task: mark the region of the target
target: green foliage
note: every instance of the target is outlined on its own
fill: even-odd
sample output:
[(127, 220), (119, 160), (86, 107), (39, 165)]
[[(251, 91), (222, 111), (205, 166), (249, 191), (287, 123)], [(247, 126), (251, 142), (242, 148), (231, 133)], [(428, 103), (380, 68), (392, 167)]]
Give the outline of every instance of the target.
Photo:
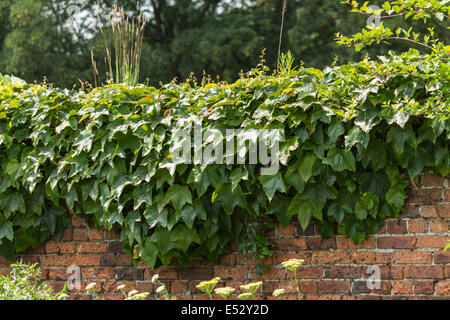
[(399, 17), (404, 17), (404, 19), (421, 20), (426, 25), (428, 21), (433, 18), (440, 22), (449, 17), (450, 11), (449, 1), (427, 0), (399, 0), (388, 2), (384, 2), (380, 9), (374, 9), (368, 6), (369, 2), (365, 2), (362, 6), (357, 1), (347, 0), (343, 2), (352, 6), (352, 12), (356, 12), (368, 16), (377, 17), (380, 21), (379, 25), (375, 24), (368, 25), (360, 32), (354, 35), (350, 38), (337, 34), (338, 43), (355, 47), (356, 51), (360, 51), (361, 49), (374, 43), (386, 42), (392, 40), (402, 40), (436, 51), (445, 51), (444, 43), (435, 38), (434, 28), (427, 28), (427, 34), (422, 36), (415, 28), (411, 27), (407, 29), (400, 26), (394, 30), (390, 27), (384, 25), (383, 20)]
[(52, 289), (48, 287), (45, 282), (40, 281), (40, 268), (35, 265), (28, 265), (21, 263), (11, 264), (12, 269), (10, 276), (6, 276), (0, 275), (0, 300), (68, 300), (68, 295), (64, 293), (65, 288), (59, 293), (54, 293)]
[[(220, 255), (230, 251), (230, 243), (239, 242), (241, 250), (263, 257), (271, 254), (270, 244), (261, 232), (276, 222), (286, 226), (296, 217), (304, 228), (313, 223), (319, 226), (323, 238), (337, 233), (346, 235), (358, 243), (381, 226), (385, 217), (398, 217), (407, 196), (408, 174), (414, 179), (420, 173), (432, 171), (443, 176), (450, 174), (450, 138), (449, 73), (448, 55), (437, 53), (421, 55), (414, 49), (406, 53), (381, 57), (379, 62), (367, 60), (320, 70), (305, 67), (285, 75), (266, 76), (258, 70), (230, 85), (214, 84), (199, 86), (168, 84), (160, 88), (111, 85), (95, 89), (90, 93), (62, 90), (41, 85), (27, 85), (14, 80), (0, 80), (0, 230), (1, 254), (11, 258), (13, 254), (38, 245), (53, 235), (59, 236), (69, 224), (68, 209), (96, 226), (116, 231), (124, 243), (125, 250), (137, 260), (143, 259), (152, 267), (169, 264), (174, 258), (183, 265), (198, 257), (216, 261)], [(260, 176), (261, 165), (195, 164), (174, 164), (171, 160), (171, 138), (174, 132), (191, 123), (196, 116), (203, 120), (203, 130), (218, 129), (225, 135), (225, 129), (279, 129), (283, 132), (280, 144), (280, 169), (274, 176)]]

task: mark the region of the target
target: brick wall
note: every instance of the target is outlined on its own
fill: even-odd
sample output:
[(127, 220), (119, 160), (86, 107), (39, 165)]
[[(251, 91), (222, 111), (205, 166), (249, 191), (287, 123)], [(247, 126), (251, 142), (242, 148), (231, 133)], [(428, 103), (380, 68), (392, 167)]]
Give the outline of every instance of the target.
[[(97, 282), (96, 290), (104, 294), (106, 299), (122, 299), (116, 287), (123, 283), (128, 290), (148, 291), (154, 296), (155, 289), (151, 283), (152, 275), (158, 273), (170, 292), (180, 299), (206, 299), (195, 286), (200, 280), (208, 280), (217, 276), (223, 278), (218, 286), (231, 286), (238, 289), (241, 284), (259, 280), (264, 282), (259, 298), (272, 299), (271, 294), (275, 288), (285, 288), (289, 298), (295, 299), (296, 287), (291, 273), (287, 273), (280, 263), (294, 257), (306, 260), (298, 273), (301, 280), (301, 290), (307, 299), (450, 299), (450, 252), (444, 253), (443, 249), (447, 243), (450, 218), (450, 177), (444, 179), (429, 175), (423, 175), (418, 186), (425, 192), (412, 191), (400, 219), (387, 220), (384, 226), (362, 244), (355, 246), (351, 240), (338, 236), (323, 241), (312, 227), (304, 233), (298, 224), (292, 224), (286, 229), (279, 228), (269, 235), (276, 248), (274, 256), (263, 262), (268, 269), (260, 275), (256, 275), (255, 262), (252, 257), (233, 253), (222, 257), (218, 265), (202, 261), (196, 261), (188, 268), (173, 266), (152, 270), (143, 263), (134, 268), (128, 256), (122, 252), (121, 244), (111, 232), (92, 230), (79, 219), (73, 219), (73, 229), (66, 229), (60, 242), (49, 241), (43, 246), (16, 257), (26, 262), (40, 263), (42, 271), (42, 278), (48, 280), (55, 289), (60, 290), (70, 275), (66, 269), (73, 264), (81, 268), (81, 290), (71, 292), (71, 299), (91, 299), (84, 293), (87, 283)], [(367, 270), (372, 266), (378, 266), (381, 273), (381, 288), (370, 290), (367, 285), (367, 280), (371, 275)], [(7, 261), (0, 257), (0, 272), (4, 274), (9, 272)], [(437, 205), (441, 216), (446, 222), (439, 219), (430, 196)]]

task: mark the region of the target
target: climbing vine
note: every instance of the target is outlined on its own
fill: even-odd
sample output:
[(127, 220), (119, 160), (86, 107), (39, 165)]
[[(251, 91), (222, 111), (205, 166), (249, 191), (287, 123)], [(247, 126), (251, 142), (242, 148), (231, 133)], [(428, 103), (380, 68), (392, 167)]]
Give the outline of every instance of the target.
[[(400, 55), (391, 54), (376, 61), (368, 60), (324, 69), (302, 68), (279, 75), (267, 75), (261, 67), (232, 84), (168, 84), (160, 87), (109, 85), (88, 92), (63, 90), (45, 85), (27, 84), (14, 77), (4, 76), (0, 80), (0, 254), (8, 258), (31, 247), (37, 247), (52, 236), (58, 237), (70, 223), (69, 211), (100, 228), (112, 229), (119, 234), (125, 249), (136, 261), (142, 259), (153, 267), (169, 264), (174, 258), (183, 265), (198, 257), (216, 261), (220, 255), (229, 252), (231, 242), (240, 243), (240, 250), (263, 257), (271, 254), (270, 242), (262, 235), (262, 230), (278, 224), (286, 226), (296, 219), (304, 229), (314, 222), (324, 238), (336, 233), (346, 235), (358, 243), (381, 227), (385, 218), (399, 216), (407, 196), (409, 178), (414, 179), (421, 173), (432, 171), (443, 176), (450, 174), (450, 155), (449, 56), (444, 52), (432, 52), (423, 56), (413, 49)], [(261, 175), (262, 164), (176, 164), (170, 159), (174, 132), (191, 127), (200, 118), (203, 132), (216, 128), (225, 136), (226, 129), (277, 129), (281, 132), (278, 171), (271, 175)], [(244, 146), (231, 155), (250, 153)]]

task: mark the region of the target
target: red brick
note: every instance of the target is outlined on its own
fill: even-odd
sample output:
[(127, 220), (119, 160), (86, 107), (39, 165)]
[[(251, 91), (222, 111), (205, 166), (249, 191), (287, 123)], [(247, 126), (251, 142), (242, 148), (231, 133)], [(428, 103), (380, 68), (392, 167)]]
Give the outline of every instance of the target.
[[(421, 206), (420, 211), (422, 217), (429, 218), (438, 218), (438, 215), (436, 209), (434, 205), (423, 205), (425, 206)], [(438, 210), (441, 217), (444, 218), (450, 218), (450, 205), (437, 205)]]
[(86, 228), (89, 226), (80, 218), (72, 217), (72, 226), (76, 228)]
[(82, 268), (81, 272), (82, 274), (82, 278), (85, 279), (114, 279), (114, 274), (113, 269), (109, 268)]
[(318, 282), (318, 292), (321, 293), (346, 293), (350, 291), (350, 282), (348, 281), (323, 280)]
[(42, 256), (42, 265), (47, 267), (54, 266), (68, 266), (72, 265), (81, 266), (96, 266), (100, 265), (100, 256), (94, 255), (75, 255), (59, 256), (52, 255), (48, 256)]
[(423, 189), (419, 190), (412, 190), (409, 194), (407, 200), (406, 198), (406, 203), (411, 204), (430, 204), (434, 203), (432, 201), (438, 202), (442, 201), (442, 190), (440, 189)]
[(334, 251), (329, 251), (327, 252), (314, 252), (312, 257), (314, 265), (315, 264), (347, 264), (351, 263), (352, 259), (352, 253), (350, 252)]
[(432, 253), (430, 252), (412, 251), (414, 252), (393, 252), (392, 255), (391, 260), (393, 264), (431, 264), (432, 258)]
[(403, 208), (402, 217), (407, 218), (416, 218), (420, 216), (420, 206), (418, 205), (410, 205), (406, 204)]
[(104, 231), (99, 231), (92, 229), (90, 229), (89, 232), (89, 240), (104, 240)]
[(427, 279), (442, 279), (444, 276), (443, 267), (441, 266), (408, 266), (404, 268), (405, 278)]
[(385, 264), (389, 263), (390, 259), (390, 257), (389, 253), (379, 252), (352, 252), (354, 263), (359, 264)]
[(446, 233), (449, 231), (448, 227), (446, 223), (440, 220), (432, 220), (434, 221), (430, 221), (429, 226), (430, 224), (430, 232), (435, 233)]
[(264, 280), (265, 279), (285, 279), (286, 277), (286, 271), (284, 268), (274, 267), (270, 267), (267, 269), (262, 271), (260, 275), (257, 275), (254, 267), (250, 272), (250, 279)]
[[(182, 293), (186, 293), (188, 291), (188, 287), (187, 282), (177, 281), (175, 281), (171, 283), (170, 292), (172, 294)], [(216, 286), (219, 287), (221, 286)]]
[(445, 200), (446, 202), (450, 202), (450, 189), (446, 190), (445, 191), (445, 196), (444, 194)]
[(105, 238), (105, 240), (119, 240), (120, 237), (117, 235), (112, 231), (106, 231), (104, 232)]
[(103, 253), (107, 252), (107, 243), (103, 242), (86, 242), (82, 243), (79, 243), (78, 245), (78, 249), (77, 249), (79, 253)]
[(267, 259), (263, 261), (261, 260), (257, 260), (253, 255), (249, 254), (239, 254), (235, 256), (236, 262), (237, 265), (242, 265), (246, 266), (251, 265), (256, 265), (257, 263), (265, 265), (272, 265), (273, 263), (272, 257), (268, 257)]
[(446, 252), (443, 251), (433, 252), (433, 258), (434, 264), (450, 264), (450, 251), (446, 251)]
[[(320, 278), (322, 277), (323, 273), (323, 269), (322, 267), (314, 266), (300, 266), (297, 270), (297, 278), (303, 279)], [(293, 278), (293, 274), (290, 272), (288, 272), (287, 276)]]
[(290, 224), (290, 225), (286, 227), (288, 228), (284, 228), (280, 226), (278, 226), (276, 230), (277, 230), (277, 235), (280, 236), (295, 236), (296, 234), (296, 228), (294, 225)]
[(63, 254), (72, 253), (76, 253), (76, 243), (72, 242), (58, 242), (50, 241), (45, 244), (45, 249), (46, 253), (65, 253)]
[(425, 174), (423, 177), (422, 183), (424, 187), (442, 187), (444, 184), (444, 178), (434, 175), (429, 174)]
[(417, 247), (420, 248), (444, 248), (450, 238), (447, 236), (418, 236), (417, 239)]
[(405, 220), (395, 220), (393, 221), (387, 221), (386, 224), (386, 232), (389, 234), (406, 234), (407, 232), (407, 224)]
[(404, 267), (400, 266), (380, 266), (381, 274), (381, 278), (384, 279), (403, 279), (404, 275)]
[[(163, 267), (156, 270), (150, 269), (151, 268), (146, 268), (144, 274), (144, 279), (149, 280), (156, 274), (158, 274), (160, 279), (168, 280), (169, 279), (174, 279), (174, 280), (178, 279), (178, 276), (177, 269), (169, 267)], [(182, 280), (184, 279), (179, 279)]]
[(309, 237), (306, 239), (307, 245), (307, 249), (310, 250), (329, 250), (331, 249), (336, 250), (336, 239), (337, 238), (333, 237), (327, 239), (323, 239), (320, 237)]
[(88, 230), (82, 229), (74, 229), (73, 232), (73, 240), (78, 241), (84, 241), (88, 240), (87, 231)]
[(450, 280), (446, 280), (444, 281), (439, 281), (436, 285), (436, 294), (439, 295), (450, 295)]
[(394, 281), (393, 284), (392, 293), (396, 295), (401, 294), (413, 294), (413, 283), (410, 281)]
[(248, 274), (249, 268), (247, 267), (215, 267), (214, 270), (214, 277), (219, 277), (222, 279), (248, 279)]
[(236, 265), (236, 255), (234, 254), (225, 254), (227, 255), (222, 255), (219, 259), (219, 265), (232, 266)]
[(281, 238), (277, 240), (277, 248), (282, 251), (299, 250), (307, 250), (308, 248), (307, 243), (305, 238)]
[(408, 229), (409, 233), (426, 233), (428, 229), (428, 222), (425, 220), (412, 220), (408, 221)]
[(414, 283), (413, 281), (414, 287), (414, 293), (417, 294), (432, 294), (434, 291), (434, 282), (430, 281), (415, 281)]
[(132, 266), (131, 259), (128, 255), (122, 254), (115, 254), (117, 255), (109, 254), (103, 254), (101, 257), (101, 264), (104, 266)]
[[(339, 295), (327, 294), (322, 294), (320, 295), (307, 295), (305, 298), (305, 300), (341, 300), (343, 296)], [(295, 296), (293, 296), (293, 300), (295, 300), (298, 298)]]
[(70, 229), (65, 229), (63, 232), (62, 237), (61, 235), (60, 241), (72, 241), (73, 239), (73, 229), (69, 228)]
[(364, 273), (365, 269), (364, 267), (346, 266), (330, 266), (325, 268), (325, 273), (324, 277), (327, 278), (348, 279), (356, 279), (361, 278)]
[(410, 236), (388, 236), (386, 237), (381, 237), (377, 238), (377, 244), (378, 248), (383, 249), (415, 249), (416, 237)]
[(370, 237), (364, 240), (362, 243), (355, 245), (352, 239), (338, 237), (337, 240), (337, 248), (339, 249), (350, 250), (367, 249), (371, 249), (376, 248), (376, 240), (374, 237)]
[(181, 280), (209, 280), (213, 278), (214, 272), (212, 267), (190, 267), (186, 268), (182, 268), (177, 270), (178, 274), (178, 279)]
[(59, 268), (57, 269), (49, 269), (48, 272), (48, 279), (53, 280), (67, 280), (70, 275), (70, 274), (67, 273), (67, 269), (65, 268)]

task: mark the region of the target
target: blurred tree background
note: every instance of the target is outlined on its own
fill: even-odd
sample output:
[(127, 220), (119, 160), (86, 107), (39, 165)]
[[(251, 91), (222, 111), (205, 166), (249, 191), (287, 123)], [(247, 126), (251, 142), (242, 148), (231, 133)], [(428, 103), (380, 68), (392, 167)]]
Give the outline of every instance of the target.
[[(186, 79), (192, 72), (200, 80), (204, 71), (214, 78), (219, 75), (222, 80), (231, 81), (238, 79), (240, 70), (247, 71), (258, 64), (261, 51), (266, 48), (266, 65), (274, 69), (276, 65), (283, 0), (141, 0), (139, 6), (147, 18), (141, 66), (141, 83), (148, 78), (151, 85), (168, 82), (175, 78), (181, 81)], [(93, 82), (93, 70), (91, 64), (91, 48), (94, 53), (101, 81), (105, 80), (106, 68), (102, 37), (93, 29), (98, 28), (97, 14), (101, 15), (105, 29), (108, 23), (107, 17), (115, 3), (124, 7), (131, 18), (137, 15), (137, 1), (102, 0), (0, 0), (0, 73), (13, 74), (30, 82), (41, 81), (45, 76), (48, 81), (62, 87), (70, 88), (79, 84), (79, 80)], [(337, 0), (288, 0), (283, 36), (282, 51), (290, 50), (297, 59), (298, 65), (302, 60), (305, 65), (319, 68), (332, 64), (337, 57), (337, 64), (358, 60), (368, 53), (373, 58), (392, 49), (399, 51), (406, 50), (409, 44), (394, 41), (391, 46), (383, 45), (356, 53), (354, 49), (341, 47), (334, 43), (335, 32), (339, 32), (348, 35), (358, 32), (366, 24), (367, 16), (351, 13), (348, 6)], [(441, 39), (449, 33), (436, 21), (436, 36)], [(369, 4), (381, 6), (384, 1), (372, 0)], [(402, 23), (401, 16), (399, 20), (393, 19), (389, 23)]]

